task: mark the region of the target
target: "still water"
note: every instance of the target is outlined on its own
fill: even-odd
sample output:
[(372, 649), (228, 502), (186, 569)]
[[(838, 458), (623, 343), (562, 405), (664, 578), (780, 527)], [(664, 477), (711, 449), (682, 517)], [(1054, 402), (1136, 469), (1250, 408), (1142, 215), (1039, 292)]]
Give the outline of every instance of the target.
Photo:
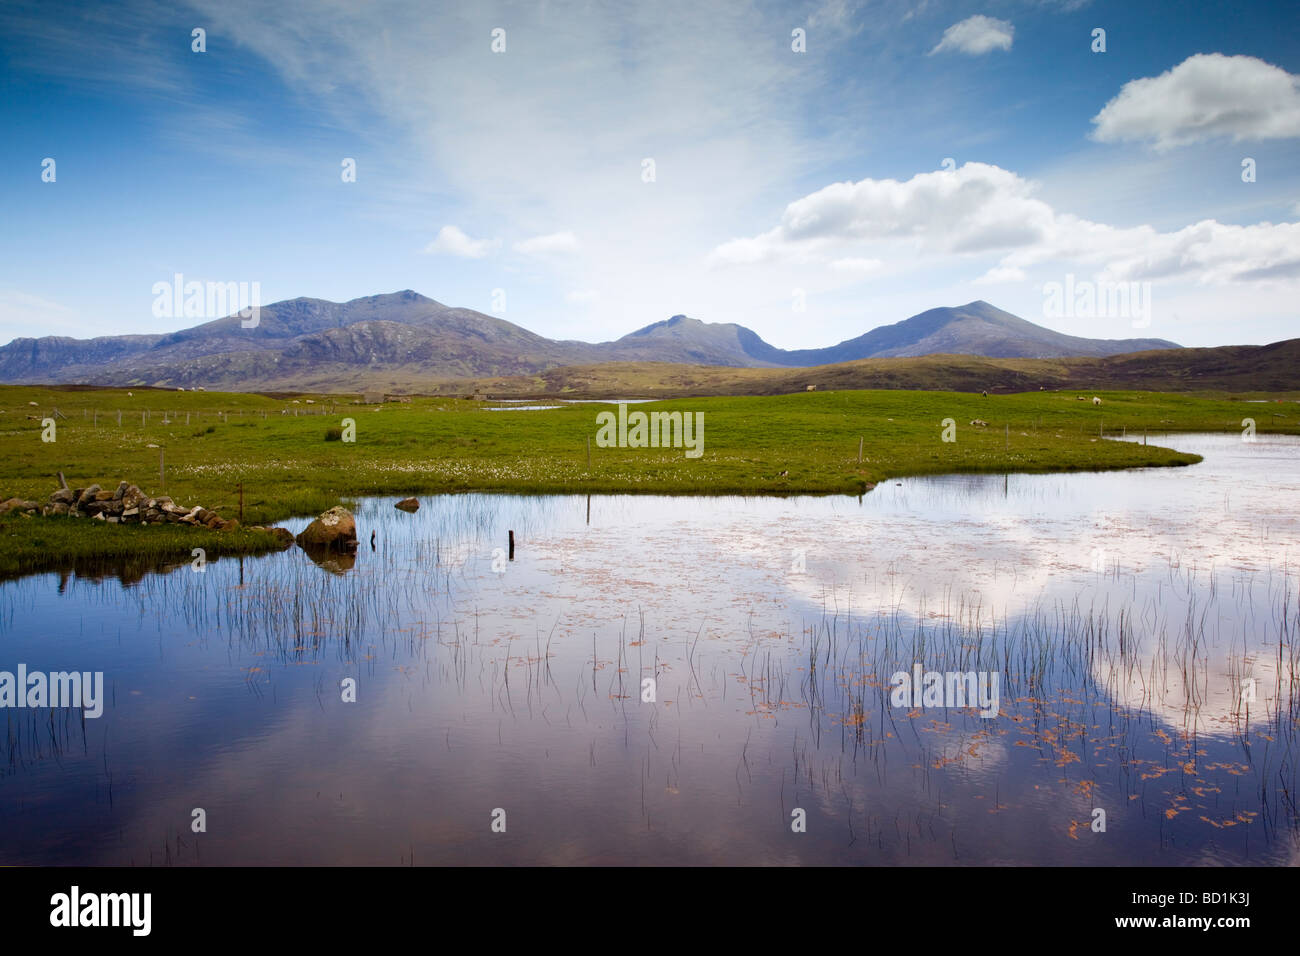
[[(0, 864), (1106, 864), (1290, 864), (1300, 861), (1296, 758), (1300, 439), (1179, 435), (1158, 442), (1206, 456), (1199, 466), (1102, 474), (962, 476), (891, 481), (858, 498), (433, 495), (411, 516), (384, 499), (357, 502), (360, 554), (320, 566), (301, 551), (130, 574), (41, 574), (0, 584), (0, 669), (103, 671), (103, 714), (8, 708), (0, 764)], [(920, 671), (970, 673), (999, 690), (996, 713), (891, 700), (892, 676)]]

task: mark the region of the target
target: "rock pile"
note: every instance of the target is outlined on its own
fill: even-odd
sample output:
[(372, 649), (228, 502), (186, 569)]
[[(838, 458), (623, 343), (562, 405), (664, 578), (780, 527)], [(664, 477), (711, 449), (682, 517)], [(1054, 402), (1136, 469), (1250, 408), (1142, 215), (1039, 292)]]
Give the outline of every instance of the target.
[[(135, 485), (122, 480), (115, 490), (106, 490), (96, 483), (82, 489), (61, 488), (52, 493), (44, 505), (34, 501), (12, 498), (0, 503), (0, 514), (15, 511), (30, 515), (83, 517), (110, 523), (141, 524), (184, 524), (219, 531), (229, 531), (240, 527), (238, 520), (224, 519), (217, 513), (200, 506), (188, 508), (178, 505), (168, 496), (151, 497)], [(254, 526), (249, 530), (264, 530), (292, 540), (292, 535), (287, 530)]]

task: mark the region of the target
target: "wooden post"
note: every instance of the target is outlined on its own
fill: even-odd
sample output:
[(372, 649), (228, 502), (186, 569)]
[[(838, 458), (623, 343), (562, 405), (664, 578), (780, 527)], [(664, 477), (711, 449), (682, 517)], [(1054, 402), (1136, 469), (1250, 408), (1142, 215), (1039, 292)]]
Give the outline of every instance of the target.
[(860, 435), (858, 454), (857, 460), (859, 464), (861, 464), (863, 455), (863, 449), (864, 437)]
[(117, 412), (117, 424), (120, 428), (121, 424), (121, 412), (120, 408)]
[(63, 472), (58, 470), (57, 475), (61, 490), (70, 490)]
[(508, 531), (509, 551), (509, 560), (513, 561), (514, 557), (515, 545), (514, 533), (512, 529)]
[(164, 449), (160, 447), (159, 454), (160, 491), (165, 487), (165, 476)]

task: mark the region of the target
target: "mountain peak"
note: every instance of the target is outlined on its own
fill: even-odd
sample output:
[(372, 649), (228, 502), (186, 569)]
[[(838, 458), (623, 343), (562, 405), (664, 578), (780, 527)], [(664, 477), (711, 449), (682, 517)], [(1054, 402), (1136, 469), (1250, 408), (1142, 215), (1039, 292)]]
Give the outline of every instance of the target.
[(650, 336), (659, 331), (673, 331), (707, 326), (712, 324), (697, 320), (683, 314), (675, 314), (668, 319), (649, 324), (626, 335), (625, 339)]

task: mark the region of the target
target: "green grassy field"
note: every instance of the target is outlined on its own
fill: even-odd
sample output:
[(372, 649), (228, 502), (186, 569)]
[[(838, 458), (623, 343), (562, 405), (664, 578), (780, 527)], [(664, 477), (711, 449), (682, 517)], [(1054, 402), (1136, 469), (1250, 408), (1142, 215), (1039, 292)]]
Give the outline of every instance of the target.
[[(1241, 431), (1243, 418), (1254, 417), (1259, 432), (1300, 432), (1300, 407), (1293, 403), (1246, 404), (1227, 398), (1132, 392), (1101, 392), (1102, 406), (1078, 400), (1074, 392), (1034, 392), (985, 398), (977, 394), (888, 390), (803, 393), (783, 396), (680, 399), (632, 408), (704, 413), (704, 455), (688, 460), (681, 449), (598, 448), (595, 441), (597, 412), (611, 406), (577, 405), (536, 412), (491, 412), (482, 403), (434, 398), (379, 405), (354, 405), (339, 397), (303, 395), (297, 399), (238, 393), (55, 389), (9, 386), (0, 389), (0, 499), (15, 496), (45, 501), (62, 470), (73, 487), (129, 480), (146, 491), (235, 516), (240, 481), (245, 489), (245, 524), (265, 524), (293, 515), (313, 514), (357, 496), (469, 491), (544, 493), (859, 493), (887, 477), (954, 472), (1086, 470), (1188, 464), (1198, 459), (1156, 446), (1098, 440), (1100, 436), (1178, 431)], [(327, 429), (341, 427), (345, 418), (355, 419), (355, 442), (325, 440)], [(942, 420), (956, 421), (956, 442), (942, 442)], [(55, 441), (42, 441), (43, 418), (56, 419)], [(159, 450), (165, 455), (165, 481), (159, 482)]]

